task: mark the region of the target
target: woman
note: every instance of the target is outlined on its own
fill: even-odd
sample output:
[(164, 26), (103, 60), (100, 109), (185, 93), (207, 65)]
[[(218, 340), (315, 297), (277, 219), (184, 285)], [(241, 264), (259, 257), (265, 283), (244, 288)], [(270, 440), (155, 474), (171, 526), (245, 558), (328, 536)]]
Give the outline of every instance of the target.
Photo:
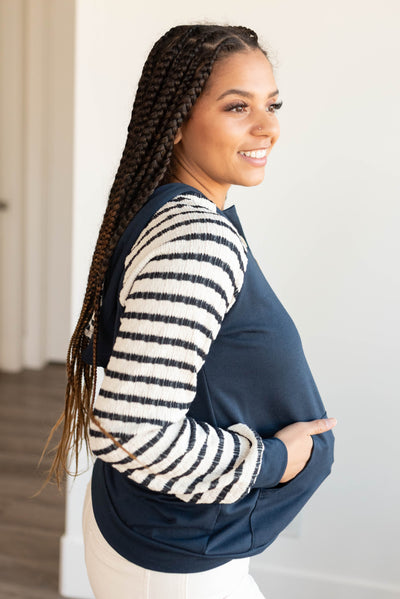
[[(64, 419), (64, 431), (51, 472), (60, 480), (72, 444), (77, 452), (83, 438), (96, 456), (91, 483), (86, 494), (83, 521), (87, 569), (96, 598), (259, 598), (263, 596), (248, 572), (249, 557), (264, 550), (289, 523), (329, 473), (333, 459), (333, 419), (328, 419), (304, 356), (297, 329), (264, 278), (250, 250), (234, 206), (223, 209), (230, 185), (253, 186), (262, 182), (268, 155), (280, 135), (276, 112), (280, 107), (272, 67), (254, 32), (243, 27), (198, 25), (174, 27), (155, 44), (143, 69), (136, 96), (126, 144), (97, 241), (80, 318), (70, 343), (65, 411), (56, 426)], [(98, 395), (96, 389), (96, 366), (106, 368)]]

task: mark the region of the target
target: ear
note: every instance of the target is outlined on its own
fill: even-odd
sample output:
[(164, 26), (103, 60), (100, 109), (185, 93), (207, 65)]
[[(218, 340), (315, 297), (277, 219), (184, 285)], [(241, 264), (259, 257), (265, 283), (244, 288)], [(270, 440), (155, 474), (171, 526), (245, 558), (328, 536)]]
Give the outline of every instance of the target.
[(181, 128), (179, 128), (176, 134), (174, 141), (174, 145), (178, 144), (181, 141), (182, 137), (182, 133)]

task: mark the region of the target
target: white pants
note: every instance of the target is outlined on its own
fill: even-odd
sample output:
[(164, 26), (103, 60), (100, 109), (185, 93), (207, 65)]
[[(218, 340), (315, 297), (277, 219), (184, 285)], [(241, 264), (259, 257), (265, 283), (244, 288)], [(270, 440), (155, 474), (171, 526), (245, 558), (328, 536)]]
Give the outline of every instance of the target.
[(83, 513), (83, 531), (85, 547), (85, 559), (89, 580), (96, 599), (257, 599), (266, 599), (249, 573), (249, 564), (250, 558), (236, 559), (213, 569), (198, 573), (164, 573), (143, 568), (127, 560), (116, 552), (107, 542), (101, 534), (94, 517), (89, 483), (86, 492)]

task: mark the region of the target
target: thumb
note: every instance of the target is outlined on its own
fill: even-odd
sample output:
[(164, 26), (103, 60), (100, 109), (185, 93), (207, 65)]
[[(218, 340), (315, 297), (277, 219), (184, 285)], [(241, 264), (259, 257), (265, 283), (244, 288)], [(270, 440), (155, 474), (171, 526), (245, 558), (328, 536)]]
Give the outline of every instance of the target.
[(325, 419), (320, 419), (309, 422), (310, 429), (308, 434), (313, 435), (320, 434), (325, 432), (333, 428), (337, 424), (337, 420), (334, 418), (329, 418)]

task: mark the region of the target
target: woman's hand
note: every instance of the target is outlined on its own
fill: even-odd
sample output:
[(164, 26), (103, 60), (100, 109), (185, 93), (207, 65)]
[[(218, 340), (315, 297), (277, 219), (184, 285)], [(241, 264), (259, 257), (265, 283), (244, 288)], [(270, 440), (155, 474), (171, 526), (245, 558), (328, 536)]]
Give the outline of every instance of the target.
[(306, 422), (298, 422), (287, 426), (277, 432), (274, 436), (280, 439), (286, 446), (288, 454), (288, 460), (286, 469), (280, 483), (284, 483), (289, 481), (297, 475), (305, 466), (310, 457), (313, 446), (313, 440), (311, 435), (321, 434), (333, 428), (338, 423), (334, 417), (327, 419), (322, 419)]

